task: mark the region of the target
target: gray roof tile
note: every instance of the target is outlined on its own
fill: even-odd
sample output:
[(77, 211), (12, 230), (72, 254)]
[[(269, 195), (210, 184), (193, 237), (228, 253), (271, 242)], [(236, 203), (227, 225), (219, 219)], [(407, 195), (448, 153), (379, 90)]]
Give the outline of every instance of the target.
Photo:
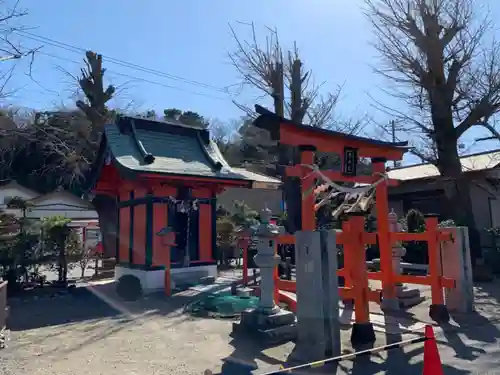
[[(164, 128), (160, 131), (153, 131), (139, 128), (135, 129), (135, 135), (146, 151), (154, 156), (154, 161), (150, 164), (143, 162), (144, 158), (137, 146), (133, 136), (130, 132), (125, 134), (115, 125), (106, 125), (105, 132), (108, 148), (116, 162), (122, 167), (130, 171), (142, 173), (156, 173), (216, 178), (238, 180), (246, 180), (250, 181), (246, 175), (238, 173), (229, 166), (214, 143), (210, 141), (208, 145), (204, 144), (196, 130), (190, 130), (188, 135), (170, 132)], [(219, 171), (216, 165), (218, 161), (223, 166)], [(157, 124), (166, 126), (178, 126), (161, 123)]]

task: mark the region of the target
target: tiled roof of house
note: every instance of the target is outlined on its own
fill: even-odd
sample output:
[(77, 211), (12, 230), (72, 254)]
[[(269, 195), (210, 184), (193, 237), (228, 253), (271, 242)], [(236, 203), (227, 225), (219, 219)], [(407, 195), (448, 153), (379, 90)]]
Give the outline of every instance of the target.
[[(421, 164), (395, 168), (388, 171), (389, 178), (404, 181), (436, 177), (440, 175), (438, 169), (433, 164), (425, 163), (426, 164)], [(463, 156), (461, 157), (462, 169), (465, 172), (479, 171), (491, 169), (499, 165), (500, 163), (500, 150), (495, 150), (493, 151), (484, 152)]]
[(246, 169), (233, 167), (232, 169), (237, 173), (242, 175), (254, 182), (253, 187), (256, 188), (264, 188), (262, 189), (270, 188), (275, 189), (281, 186), (282, 182), (281, 180), (276, 178), (265, 175), (261, 173), (254, 172)]

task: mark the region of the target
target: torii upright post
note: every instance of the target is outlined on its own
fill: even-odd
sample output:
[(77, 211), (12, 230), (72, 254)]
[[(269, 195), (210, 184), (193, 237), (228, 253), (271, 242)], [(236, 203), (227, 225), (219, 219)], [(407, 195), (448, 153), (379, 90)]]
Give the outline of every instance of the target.
[[(399, 309), (399, 304), (396, 293), (396, 287), (393, 279), (392, 246), (390, 238), (389, 217), (388, 192), (387, 182), (383, 181), (375, 187), (376, 191), (375, 196), (376, 201), (377, 223), (377, 228), (379, 245), (380, 259), (380, 265), (382, 273), (382, 284), (383, 296), (382, 307), (388, 309)], [(373, 173), (382, 176), (386, 173), (385, 166), (386, 158), (373, 158), (372, 163)]]
[[(301, 224), (302, 230), (312, 231), (316, 229), (316, 219), (314, 207), (315, 201), (313, 191), (315, 183), (315, 177), (310, 170), (303, 168), (302, 174), (301, 188), (302, 201), (301, 208)], [(302, 165), (313, 165), (315, 161), (315, 155), (316, 147), (312, 146), (299, 146), (300, 154), (300, 161)]]

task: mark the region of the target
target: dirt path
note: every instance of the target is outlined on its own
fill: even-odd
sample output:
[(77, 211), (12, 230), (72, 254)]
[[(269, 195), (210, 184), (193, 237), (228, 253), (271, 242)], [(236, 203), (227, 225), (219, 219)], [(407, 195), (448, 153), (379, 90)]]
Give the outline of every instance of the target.
[[(189, 291), (169, 300), (154, 296), (135, 303), (124, 303), (117, 300), (110, 285), (95, 288), (93, 293), (83, 293), (76, 296), (34, 301), (18, 301), (11, 304), (11, 341), (8, 348), (0, 352), (0, 374), (5, 375), (105, 375), (202, 374), (207, 367), (217, 373), (224, 369), (224, 374), (231, 374), (227, 358), (259, 368), (255, 373), (260, 373), (267, 369), (274, 369), (285, 360), (293, 348), (292, 344), (266, 349), (259, 348), (251, 341), (234, 340), (230, 338), (231, 322), (226, 320), (206, 319), (195, 319), (183, 313), (183, 306), (195, 297)], [(457, 319), (462, 327), (449, 326), (439, 331), (440, 351), (446, 374), (493, 374), (500, 364), (500, 324), (490, 322), (484, 316), (489, 313), (488, 319), (496, 319), (500, 312), (497, 296), (492, 292), (499, 288), (487, 287), (477, 288), (478, 308), (483, 314)], [(326, 368), (319, 372), (327, 374), (380, 374), (387, 373), (422, 374), (422, 344), (384, 355), (361, 359), (354, 362), (343, 362), (336, 368)], [(381, 345), (410, 337), (408, 333), (386, 335), (380, 329), (376, 345)], [(349, 350), (349, 331), (342, 331), (343, 346)], [(240, 366), (234, 374), (245, 374)]]

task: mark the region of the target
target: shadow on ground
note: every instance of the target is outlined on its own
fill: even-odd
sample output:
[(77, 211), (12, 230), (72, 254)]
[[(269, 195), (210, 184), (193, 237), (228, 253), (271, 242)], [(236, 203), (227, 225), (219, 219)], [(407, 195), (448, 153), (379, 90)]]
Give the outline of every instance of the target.
[(84, 321), (108, 318), (117, 319), (133, 319), (150, 315), (168, 315), (176, 311), (180, 310), (200, 296), (187, 296), (180, 293), (171, 297), (167, 297), (162, 293), (155, 293), (144, 297), (139, 300), (132, 302), (123, 301), (116, 295), (114, 282), (100, 285), (85, 286), (74, 288), (70, 294), (50, 296), (43, 298), (28, 298), (9, 301), (9, 309), (8, 328), (12, 331), (20, 331), (52, 326), (65, 325)]
[(123, 319), (131, 319), (154, 315), (166, 316), (175, 312), (182, 313), (188, 305), (213, 293), (229, 287), (232, 282), (241, 283), (241, 279), (237, 278), (231, 281), (218, 283), (206, 286), (207, 291), (194, 291), (189, 289), (191, 285), (180, 286), (174, 293), (173, 297), (168, 297), (162, 292), (149, 294), (134, 302), (127, 302), (118, 297), (116, 293), (116, 284), (111, 281), (98, 282), (70, 289), (71, 293), (48, 295), (42, 297), (14, 299), (9, 300), (10, 313), (7, 327), (12, 331), (19, 331), (73, 323), (96, 319), (110, 318)]
[[(488, 354), (481, 346), (493, 343), (500, 338), (500, 333), (494, 325), (478, 314), (469, 314), (463, 317), (462, 327), (450, 324), (442, 325), (442, 334), (438, 336), (438, 345), (442, 361), (442, 368), (445, 374), (458, 375), (470, 374), (469, 364)], [(423, 373), (423, 344), (419, 343), (374, 354), (326, 365), (319, 368), (286, 372), (293, 374), (336, 374), (369, 375), (382, 373), (411, 375)], [(266, 348), (259, 345), (248, 337), (239, 338), (235, 337), (231, 343), (235, 350), (230, 356), (224, 359), (221, 371), (218, 375), (249, 374), (266, 374), (266, 370), (258, 369), (258, 361), (266, 364), (266, 368), (277, 370), (281, 364), (286, 368), (298, 365), (294, 358), (293, 351), (285, 362), (281, 362), (263, 353)], [(398, 333), (392, 326), (391, 333), (378, 334), (376, 346), (397, 343), (408, 339), (407, 332), (402, 324)], [(408, 320), (414, 320), (413, 314), (399, 313)], [(394, 318), (394, 314), (385, 316), (386, 322)], [(352, 348), (345, 348), (343, 353), (352, 352)], [(364, 347), (357, 350), (369, 349), (371, 347)], [(344, 341), (343, 346), (347, 346)], [(456, 320), (460, 320), (459, 316)]]
[(230, 343), (234, 348), (233, 352), (226, 358), (222, 359), (223, 362), (220, 373), (213, 375), (240, 375), (253, 374), (258, 368), (257, 359), (267, 364), (277, 367), (283, 363), (275, 358), (268, 356), (264, 352), (264, 350), (269, 348), (261, 345), (250, 337), (242, 337), (238, 335), (233, 337)]
[(79, 322), (81, 321), (111, 317), (118, 317), (122, 314), (111, 306), (90, 292), (85, 288), (75, 288), (74, 293), (39, 299), (28, 299), (9, 301), (9, 305), (10, 311), (7, 326), (11, 331), (19, 331)]

